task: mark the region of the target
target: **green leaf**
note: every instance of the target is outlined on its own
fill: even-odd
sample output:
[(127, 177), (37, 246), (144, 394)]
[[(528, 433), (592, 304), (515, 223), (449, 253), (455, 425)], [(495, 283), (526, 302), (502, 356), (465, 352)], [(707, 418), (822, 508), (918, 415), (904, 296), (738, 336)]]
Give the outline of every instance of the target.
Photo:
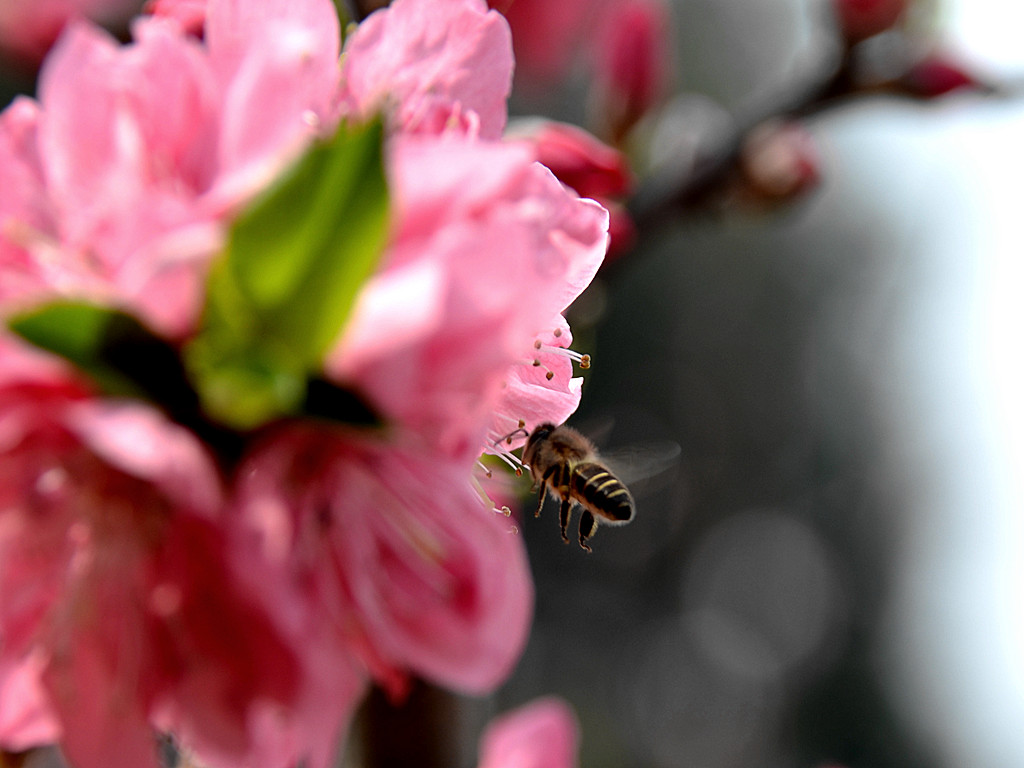
[(239, 216), (232, 227), (226, 249), (211, 269), (201, 329), (186, 351), (186, 362), (206, 412), (212, 417), (232, 427), (247, 429), (301, 409), (307, 380), (320, 372), (325, 354), (344, 328), (360, 288), (376, 267), (387, 240), (388, 198), (382, 158), (383, 130), (379, 120), (360, 126), (341, 125), (332, 139), (311, 149), (277, 184)]
[(119, 310), (77, 301), (57, 301), (10, 318), (7, 323), (11, 330), (34, 345), (64, 358), (90, 377), (102, 392), (112, 395), (150, 397), (153, 386), (166, 387), (185, 382), (179, 368), (177, 375), (168, 375), (167, 367), (173, 369), (178, 363), (173, 349), (133, 317)]

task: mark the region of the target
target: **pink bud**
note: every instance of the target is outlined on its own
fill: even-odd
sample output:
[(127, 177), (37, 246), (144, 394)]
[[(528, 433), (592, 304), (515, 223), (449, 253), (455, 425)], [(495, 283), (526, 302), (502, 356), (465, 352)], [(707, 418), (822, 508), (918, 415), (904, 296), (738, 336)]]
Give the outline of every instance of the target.
[(546, 122), (530, 136), (537, 149), (537, 159), (551, 170), (558, 179), (584, 197), (622, 196), (630, 191), (633, 181), (627, 160), (622, 153), (602, 142), (586, 131), (570, 124), (554, 122)]
[(819, 157), (813, 138), (803, 127), (795, 123), (785, 123), (770, 121), (753, 130), (746, 140), (741, 155), (741, 168), (750, 191), (763, 202), (779, 201), (792, 198), (806, 191), (818, 183), (820, 172)]
[(903, 78), (903, 85), (916, 95), (928, 98), (940, 96), (960, 88), (987, 88), (964, 69), (961, 63), (941, 52), (926, 57), (912, 66)]
[(597, 82), (601, 107), (607, 111), (606, 119), (613, 137), (620, 139), (653, 105), (662, 92), (668, 73), (666, 32), (669, 23), (667, 9), (662, 0), (622, 0), (609, 7), (604, 20), (603, 36), (594, 51)]
[(544, 122), (527, 137), (536, 145), (538, 161), (547, 167), (562, 183), (576, 191), (580, 196), (595, 199), (607, 209), (610, 215), (609, 230), (609, 246), (606, 262), (631, 248), (636, 236), (635, 226), (628, 212), (615, 200), (629, 194), (634, 184), (634, 179), (625, 155), (582, 129), (570, 124), (555, 122)]
[(834, 0), (835, 11), (843, 34), (849, 42), (855, 43), (882, 32), (894, 26), (913, 0)]

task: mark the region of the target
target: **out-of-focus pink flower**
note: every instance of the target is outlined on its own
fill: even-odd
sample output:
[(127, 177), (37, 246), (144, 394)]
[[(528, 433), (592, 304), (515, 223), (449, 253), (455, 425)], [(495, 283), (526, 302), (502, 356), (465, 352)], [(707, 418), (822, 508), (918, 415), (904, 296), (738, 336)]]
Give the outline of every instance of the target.
[(138, 4), (137, 0), (6, 0), (0, 4), (0, 53), (31, 65), (38, 64), (69, 22), (78, 18), (90, 18), (101, 24), (113, 24), (123, 22)]
[(592, 32), (601, 9), (610, 0), (562, 0), (556, 3), (549, 0), (489, 0), (490, 6), (505, 15), (511, 28), (515, 55), (517, 75), (527, 87), (550, 87), (564, 78), (581, 44)]
[(834, 0), (835, 12), (843, 35), (850, 42), (855, 43), (882, 32), (894, 26), (913, 0)]
[(567, 704), (560, 699), (550, 697), (536, 700), (496, 719), (489, 725), (481, 740), (478, 768), (573, 768), (577, 765), (578, 729), (575, 716)]
[(373, 438), (294, 427), (276, 434), (241, 467), (236, 504), (239, 524), (257, 538), (264, 557), (281, 570), (281, 580), (294, 585), (293, 605), (306, 611), (310, 634), (321, 647), (327, 637), (338, 656), (358, 658), (368, 673), (394, 690), (410, 672), (456, 690), (478, 693), (488, 691), (504, 679), (525, 643), (532, 606), (532, 589), (521, 538), (512, 533), (504, 519), (485, 510), (470, 485), (466, 466)]
[(194, 437), (146, 407), (98, 401), (60, 366), (10, 355), (0, 369), (0, 693), (35, 688), (19, 712), (21, 730), (0, 719), (3, 739), (60, 737), (68, 755), (86, 768), (106, 763), (152, 764), (149, 725), (171, 730), (214, 762), (295, 763), (326, 768), (369, 677), (396, 692), (411, 674), (466, 692), (488, 691), (504, 679), (525, 644), (533, 596), (522, 543), (472, 486), (472, 463), (508, 422), (563, 421), (580, 400), (563, 311), (594, 277), (607, 247), (607, 212), (561, 185), (526, 142), (500, 142), (511, 64), (506, 23), (477, 0), (402, 0), (371, 18), (350, 38), (339, 91), (337, 19), (329, 0), (210, 0), (201, 41), (185, 32), (177, 19), (150, 17), (135, 24), (133, 44), (123, 47), (84, 23), (69, 29), (43, 71), (39, 103), (21, 99), (0, 117), (0, 306), (4, 310), (54, 294), (81, 296), (127, 308), (170, 336), (194, 330), (208, 259), (221, 247), (225, 223), (326, 126), (382, 106), (392, 118), (385, 148), (394, 227), (379, 269), (364, 287), (325, 373), (371, 402), (388, 426), (376, 435), (309, 421), (272, 427), (240, 462), (226, 503), (214, 467)]
[[(426, 436), (440, 453), (472, 459), (486, 440), (481, 430), (491, 419), (512, 365), (533, 363), (535, 339), (565, 322), (555, 318), (587, 285), (600, 265), (606, 246), (607, 213), (597, 204), (573, 196), (544, 168), (534, 162), (532, 150), (525, 144), (477, 142), (452, 137), (443, 141), (412, 136), (394, 138), (391, 173), (395, 198), (395, 233), (381, 270), (364, 288), (342, 341), (327, 364), (331, 375), (364, 391), (388, 418)], [(571, 377), (571, 362), (565, 357), (564, 383)]]
[(182, 27), (186, 31), (196, 36), (201, 36), (206, 16), (207, 0), (148, 0), (145, 5), (145, 11), (155, 16), (160, 16), (175, 19)]
[(0, 155), (5, 161), (0, 207), (0, 254), (5, 302), (49, 294), (76, 295), (127, 306), (167, 333), (179, 335), (191, 329), (199, 307), (207, 261), (222, 245), (224, 218), (265, 187), (333, 116), (337, 83), (338, 19), (329, 0), (301, 0), (269, 8), (226, 2), (211, 3), (205, 44), (185, 35), (177, 23), (158, 18), (139, 19), (133, 28), (136, 43), (124, 47), (93, 26), (76, 23), (62, 38), (40, 73), (39, 106), (21, 99), (4, 111), (0, 128)]
[(115, 764), (156, 765), (149, 718), (167, 707), (187, 705), (189, 723), (227, 750), (244, 750), (250, 704), (263, 697), (287, 703), (295, 693), (297, 669), (292, 655), (259, 602), (228, 569), (224, 535), (217, 525), (222, 492), (212, 462), (193, 436), (142, 405), (99, 403), (50, 361), (0, 338), (0, 360), (5, 373), (0, 383), (0, 590), (0, 693), (15, 698), (0, 701), (0, 711), (21, 714), (0, 731), (6, 748), (23, 748), (36, 739), (60, 738), (62, 748), (76, 767), (93, 768)]
[(600, 121), (605, 124), (616, 143), (622, 140), (630, 129), (657, 101), (666, 85), (669, 71), (666, 31), (669, 27), (668, 10), (663, 0), (619, 0), (610, 5), (603, 20), (603, 28), (599, 43), (590, 52), (594, 58), (596, 103)]
[(513, 61), (510, 32), (504, 19), (497, 12), (489, 11), (483, 0), (396, 0), (390, 7), (372, 13), (346, 42), (343, 69), (342, 105), (344, 113), (365, 117), (381, 109), (390, 114), (394, 125), (407, 132), (439, 133), (448, 130), (477, 133), (484, 138), (499, 138), (507, 117), (506, 103), (511, 87)]

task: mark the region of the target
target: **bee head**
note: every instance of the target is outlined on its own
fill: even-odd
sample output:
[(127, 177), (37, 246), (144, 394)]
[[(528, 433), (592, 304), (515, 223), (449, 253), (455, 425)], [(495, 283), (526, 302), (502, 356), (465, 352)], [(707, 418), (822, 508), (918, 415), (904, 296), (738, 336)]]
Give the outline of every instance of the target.
[(523, 457), (525, 461), (532, 453), (538, 444), (549, 437), (556, 427), (553, 423), (545, 422), (535, 427), (528, 437), (524, 449)]

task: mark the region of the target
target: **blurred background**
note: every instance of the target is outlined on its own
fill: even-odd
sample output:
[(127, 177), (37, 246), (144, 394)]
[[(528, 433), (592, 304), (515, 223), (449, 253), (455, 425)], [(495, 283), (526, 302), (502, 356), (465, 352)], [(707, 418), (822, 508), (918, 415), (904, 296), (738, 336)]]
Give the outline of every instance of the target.
[[(575, 705), (582, 724), (582, 765), (681, 768), (844, 766), (855, 768), (1003, 768), (1024, 765), (1024, 421), (1022, 393), (1024, 101), (1013, 93), (1024, 74), (1024, 8), (1018, 2), (951, 0), (914, 7), (903, 32), (942, 50), (999, 88), (997, 95), (970, 88), (923, 101), (887, 93), (858, 95), (802, 121), (816, 149), (815, 187), (768, 211), (740, 205), (681, 212), (639, 232), (635, 248), (613, 264), (574, 310), (577, 347), (594, 355), (576, 425), (598, 425), (609, 448), (670, 440), (681, 446), (681, 460), (647, 493), (638, 485), (638, 517), (628, 528), (599, 530), (591, 557), (559, 540), (554, 510), (523, 525), (536, 577), (538, 604), (533, 638), (517, 673), (499, 697), (499, 710), (550, 690)], [(725, 125), (752, 104), (764, 112), (836, 60), (835, 22), (826, 3), (734, 0), (678, 0), (669, 5), (673, 33), (670, 95), (650, 127), (637, 127), (645, 142), (676, 141), (695, 125)], [(887, 33), (863, 43), (880, 51), (898, 44)], [(576, 100), (559, 117), (585, 122)], [(528, 111), (540, 102), (532, 92), (519, 103)]]
[[(585, 768), (1007, 768), (1024, 765), (1024, 242), (1024, 6), (1017, 0), (918, 0), (876, 36), (842, 27), (839, 0), (674, 0), (658, 6), (655, 44), (665, 44), (656, 86), (639, 107), (595, 86), (602, 73), (563, 33), (521, 51), (512, 111), (585, 125), (631, 157), (638, 193), (623, 197), (636, 229), (570, 314), (578, 349), (594, 356), (575, 423), (604, 446), (653, 457), (654, 474), (635, 483), (638, 517), (628, 528), (598, 530), (591, 556), (560, 541), (553, 507), (536, 521), (528, 498), (522, 528), (538, 588), (532, 640), (514, 676), (491, 701), (463, 701), (446, 709), (463, 745), (461, 765), (474, 765), (476, 739), (487, 718), (542, 694), (563, 695), (579, 714)], [(782, 113), (799, 119), (796, 180), (777, 194), (736, 172), (736, 146), (757, 118)], [(965, 88), (919, 93), (892, 87), (891, 70), (937, 51), (969, 80)], [(805, 91), (849, 66), (853, 55), (859, 79), (823, 108), (801, 111)], [(9, 50), (2, 95), (32, 89), (32, 66)], [(680, 202), (671, 191), (691, 183), (706, 155), (730, 160), (712, 163), (711, 183)], [(560, 22), (585, 30), (596, 5), (565, 1)], [(1, 23), (20, 3), (0, 1)], [(511, 2), (491, 2), (515, 21)]]

